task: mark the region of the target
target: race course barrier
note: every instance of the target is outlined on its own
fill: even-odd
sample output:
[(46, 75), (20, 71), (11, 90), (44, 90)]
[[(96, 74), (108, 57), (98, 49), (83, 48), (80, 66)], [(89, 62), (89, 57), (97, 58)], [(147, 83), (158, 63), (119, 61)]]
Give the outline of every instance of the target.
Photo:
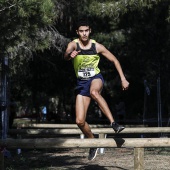
[[(10, 129), (8, 132), (8, 134), (12, 134), (29, 135), (57, 135), (61, 134), (59, 135), (78, 134), (82, 134), (81, 130), (77, 128), (78, 129), (69, 129), (65, 128), (63, 129)], [(124, 134), (129, 134), (127, 133), (133, 134), (142, 133), (140, 134), (147, 133), (170, 133), (170, 127), (137, 127), (135, 128), (126, 128), (122, 131), (119, 133)], [(97, 134), (115, 134), (115, 133), (112, 128), (92, 128), (92, 133)]]
[[(22, 148), (33, 149), (38, 148), (42, 149), (47, 148), (93, 148), (95, 147), (100, 148), (102, 147), (109, 148), (120, 147), (118, 148), (130, 147), (134, 148), (134, 170), (144, 170), (144, 148), (153, 147), (170, 147), (170, 138), (118, 138), (98, 139), (77, 139), (57, 138), (48, 138), (40, 139), (36, 138), (38, 139), (12, 139), (0, 140), (0, 144), (1, 146), (5, 146), (8, 148)], [(4, 166), (2, 162), (4, 161), (1, 161), (1, 170)]]
[[(18, 128), (55, 128), (60, 129), (64, 128), (65, 129), (69, 129), (78, 128), (77, 124), (57, 124), (41, 123), (33, 123), (30, 122), (26, 123), (16, 123), (12, 126), (15, 128), (15, 127)], [(90, 124), (88, 125), (92, 128), (109, 128), (112, 127), (108, 124)], [(141, 125), (126, 125), (126, 127), (145, 127), (147, 126)]]
[(103, 147), (107, 148), (120, 147), (130, 147), (134, 148), (141, 147), (145, 148), (146, 147), (170, 147), (170, 138), (114, 138), (100, 139), (94, 138), (96, 139), (84, 139), (56, 138), (37, 138), (35, 139), (12, 139), (0, 140), (0, 144), (1, 146), (5, 146), (8, 148), (25, 148), (29, 149), (36, 148), (42, 149), (47, 148), (92, 148), (96, 147), (100, 148)]
[[(66, 128), (62, 129), (63, 128), (54, 129), (54, 127), (49, 129), (45, 128), (39, 129), (35, 128), (31, 129), (10, 129), (7, 134), (11, 134), (18, 135), (23, 137), (27, 135), (32, 138), (26, 139), (16, 139), (8, 138), (4, 140), (2, 138), (0, 141), (0, 146), (4, 146), (7, 148), (16, 149), (20, 148), (21, 149), (31, 149), (35, 148), (39, 149), (52, 148), (95, 148), (118, 148), (116, 147), (123, 148), (134, 148), (134, 170), (144, 170), (144, 148), (153, 147), (170, 147), (170, 138), (166, 137), (167, 138), (124, 138), (118, 137), (104, 139), (105, 134), (115, 134), (116, 135), (112, 128), (96, 128), (92, 128), (92, 133), (99, 134), (99, 138), (91, 139), (77, 139), (74, 135), (77, 134), (83, 134), (74, 124), (74, 128), (70, 129)], [(163, 133), (170, 134), (170, 127), (135, 127), (133, 128), (126, 128), (119, 134), (135, 134), (139, 133), (143, 134), (148, 133), (150, 134), (155, 133)], [(73, 136), (68, 138), (67, 136), (60, 138), (56, 137), (52, 139), (53, 135), (73, 135)], [(1, 153), (0, 169), (4, 170), (3, 169), (3, 157)], [(37, 138), (42, 135), (45, 138)]]

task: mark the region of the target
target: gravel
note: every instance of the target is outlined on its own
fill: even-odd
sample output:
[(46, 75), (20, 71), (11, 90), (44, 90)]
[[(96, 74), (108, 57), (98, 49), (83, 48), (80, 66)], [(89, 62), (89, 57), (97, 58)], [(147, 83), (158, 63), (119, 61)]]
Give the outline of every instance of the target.
[[(17, 150), (10, 150), (11, 158), (5, 158), (5, 170), (77, 170), (75, 169), (84, 170), (133, 170), (134, 164), (134, 159), (133, 148), (105, 148), (103, 154), (98, 153), (97, 157), (92, 161), (87, 160), (89, 149), (78, 149), (50, 149), (36, 150), (38, 149), (30, 150), (25, 150), (27, 149), (22, 150), (21, 154), (17, 154)], [(144, 162), (144, 166), (145, 170), (170, 170), (170, 148), (151, 148), (145, 149)]]

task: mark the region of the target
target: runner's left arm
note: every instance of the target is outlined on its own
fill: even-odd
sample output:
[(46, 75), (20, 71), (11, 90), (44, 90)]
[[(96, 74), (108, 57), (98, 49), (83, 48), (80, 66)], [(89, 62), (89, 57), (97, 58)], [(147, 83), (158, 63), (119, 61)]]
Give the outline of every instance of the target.
[(118, 60), (110, 51), (105, 48), (102, 44), (96, 43), (96, 48), (97, 52), (101, 54), (110, 61), (114, 64), (118, 72), (121, 79), (122, 87), (123, 90), (126, 90), (128, 88), (129, 84), (129, 83), (126, 79), (123, 72), (122, 68), (119, 61)]

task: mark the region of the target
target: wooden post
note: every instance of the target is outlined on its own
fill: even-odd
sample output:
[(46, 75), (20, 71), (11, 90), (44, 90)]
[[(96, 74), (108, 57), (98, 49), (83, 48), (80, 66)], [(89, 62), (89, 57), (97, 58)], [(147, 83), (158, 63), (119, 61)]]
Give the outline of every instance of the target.
[[(99, 138), (102, 139), (106, 138), (107, 134), (100, 134), (99, 132)], [(99, 148), (99, 152), (100, 154), (104, 154), (104, 148)]]
[(4, 170), (4, 156), (3, 151), (0, 150), (0, 169), (3, 170)]
[(85, 137), (85, 135), (84, 134), (80, 134), (80, 139), (84, 139)]
[[(21, 154), (21, 149), (19, 148), (17, 148), (17, 153), (18, 155)], [(19, 139), (23, 138), (21, 136), (21, 134), (17, 134), (17, 138)], [(21, 127), (17, 127), (17, 129), (21, 129)]]
[(134, 170), (144, 170), (144, 148), (134, 148)]

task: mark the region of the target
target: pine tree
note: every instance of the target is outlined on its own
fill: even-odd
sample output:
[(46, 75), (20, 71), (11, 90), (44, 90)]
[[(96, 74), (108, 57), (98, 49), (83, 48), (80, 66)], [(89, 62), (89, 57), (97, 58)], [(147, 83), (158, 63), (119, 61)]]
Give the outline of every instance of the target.
[(23, 54), (27, 54), (31, 55), (32, 51), (46, 49), (52, 47), (56, 48), (57, 50), (61, 50), (60, 45), (55, 43), (60, 39), (64, 39), (53, 26), (58, 15), (59, 11), (57, 11), (56, 7), (53, 0), (12, 0), (3, 1), (5, 0), (0, 0), (0, 52), (12, 52), (13, 56), (17, 55), (21, 52)]

